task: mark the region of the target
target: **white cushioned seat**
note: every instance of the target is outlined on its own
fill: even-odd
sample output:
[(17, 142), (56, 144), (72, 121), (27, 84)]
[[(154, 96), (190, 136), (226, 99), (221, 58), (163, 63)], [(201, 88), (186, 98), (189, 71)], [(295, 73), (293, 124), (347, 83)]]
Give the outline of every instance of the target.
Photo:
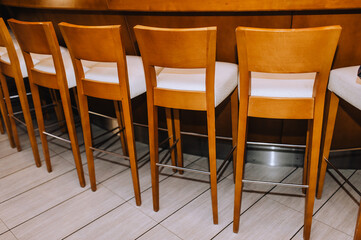
[[(19, 47), (16, 51), (19, 61), (20, 67), (22, 74), (23, 78), (28, 77), (28, 75), (26, 66), (24, 58), (22, 52), (20, 48)], [(46, 59), (50, 59), (52, 58), (48, 55), (36, 54), (31, 54), (33, 61), (34, 65), (38, 64), (41, 61)], [(2, 55), (0, 55), (1, 60), (5, 62), (10, 64), (10, 61), (8, 53), (7, 52), (5, 48), (6, 53)]]
[(338, 96), (352, 105), (361, 110), (361, 84), (355, 82), (357, 78), (357, 73), (359, 66), (350, 66), (352, 67), (347, 67), (331, 70), (330, 75), (328, 89), (333, 92)]
[[(73, 66), (71, 58), (69, 53), (67, 49), (63, 47), (60, 47), (64, 65), (65, 70), (68, 84), (68, 88), (71, 88), (76, 86), (76, 80)], [(52, 57), (48, 55), (44, 55), (49, 57), (45, 59), (40, 61), (36, 64), (34, 62), (34, 68), (38, 70), (46, 72), (55, 74), (55, 69)], [(90, 68), (96, 64), (96, 62), (86, 61), (83, 62), (84, 70), (84, 72), (88, 71)]]
[[(193, 91), (205, 91), (205, 69), (186, 69), (164, 68), (160, 73), (157, 78), (157, 88), (178, 90)], [(238, 65), (231, 63), (220, 62), (216, 62), (215, 67), (215, 106), (218, 106), (224, 99), (228, 97), (233, 90), (237, 87)]]
[(316, 73), (282, 74), (269, 73), (251, 72), (251, 96), (276, 97), (307, 98), (311, 98), (313, 93), (313, 87)]
[[(140, 56), (126, 56), (128, 74), (130, 95), (131, 99), (135, 97), (140, 95), (146, 91), (145, 78), (142, 60)], [(98, 63), (85, 73), (85, 79), (91, 80), (112, 83), (119, 83), (118, 74), (117, 70), (116, 63), (106, 63), (100, 62), (102, 63)], [(158, 72), (161, 70), (157, 67), (156, 71)]]

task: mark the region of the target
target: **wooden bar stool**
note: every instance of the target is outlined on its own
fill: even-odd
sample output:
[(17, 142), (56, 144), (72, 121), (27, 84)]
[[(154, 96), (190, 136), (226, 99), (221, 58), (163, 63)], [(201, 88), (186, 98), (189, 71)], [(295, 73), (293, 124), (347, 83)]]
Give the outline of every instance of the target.
[[(304, 226), (304, 239), (309, 239), (311, 227), (316, 186), (318, 163), (325, 95), (329, 73), (341, 30), (338, 26), (303, 29), (265, 29), (238, 27), (236, 31), (240, 82), (239, 81), (240, 96), (237, 153), (237, 160), (235, 186), (234, 215), (233, 231), (238, 233), (242, 195), (242, 187), (247, 130), (247, 117), (254, 117), (284, 119), (309, 119), (309, 134), (308, 147), (309, 157), (307, 165), (307, 185), (297, 185), (302, 188), (307, 188), (305, 205)], [(252, 76), (253, 72), (290, 74), (299, 73), (316, 73), (311, 89), (303, 86), (293, 89), (294, 96), (288, 97), (279, 96), (281, 91), (270, 87), (265, 89), (257, 94), (257, 89), (254, 89)], [(294, 88), (293, 81), (289, 79), (279, 86), (279, 88)], [(270, 79), (264, 83), (272, 85)]]
[[(216, 62), (216, 27), (185, 29), (172, 29), (135, 26), (134, 29), (143, 61), (147, 88), (147, 97), (150, 153), (151, 163), (153, 206), (154, 211), (159, 211), (159, 171), (158, 166), (172, 166), (159, 164), (158, 147), (158, 107), (174, 109), (175, 136), (180, 139), (179, 109), (203, 111), (207, 112), (207, 119), (210, 172), (204, 172), (210, 175), (212, 201), (213, 223), (218, 224), (217, 195), (216, 137), (215, 122), (215, 108), (231, 94), (231, 104), (237, 106), (237, 64)], [(178, 166), (173, 168), (182, 171), (187, 169), (182, 167), (181, 156), (178, 156)], [(155, 66), (165, 67), (156, 78)], [(237, 107), (233, 107), (232, 116), (237, 119)], [(178, 141), (177, 152), (180, 153), (180, 141)], [(232, 126), (236, 133), (236, 120)]]
[[(47, 140), (47, 136), (53, 137), (57, 139), (65, 141), (71, 144), (71, 146), (78, 175), (80, 186), (84, 187), (85, 183), (79, 148), (70, 100), (69, 89), (76, 86), (75, 75), (69, 55), (67, 52), (62, 53), (59, 46), (52, 23), (50, 22), (26, 22), (10, 19), (8, 21), (18, 41), (26, 63), (30, 86), (34, 104), (37, 121), (45, 159), (48, 171), (52, 171)], [(46, 132), (44, 122), (39, 93), (39, 86), (57, 90), (59, 90), (67, 127), (70, 141)], [(32, 58), (31, 53), (49, 55), (53, 58), (43, 60), (36, 64)]]
[[(324, 127), (323, 143), (321, 155), (321, 163), (319, 176), (317, 193), (316, 197), (319, 199), (322, 197), (323, 189), (327, 166), (334, 167), (330, 161), (329, 156), (333, 135), (339, 103), (340, 98), (347, 102), (361, 111), (361, 82), (357, 78), (359, 66), (352, 66), (332, 70), (330, 73), (326, 103)], [(354, 239), (361, 240), (361, 208), (360, 206), (357, 220)], [(353, 189), (357, 188), (347, 181)], [(339, 171), (335, 171), (339, 174), (345, 179)]]
[[(35, 162), (37, 167), (41, 167), (41, 162), (34, 130), (24, 83), (23, 78), (27, 76), (26, 66), (20, 49), (18, 45), (14, 45), (12, 38), (2, 18), (0, 18), (0, 46), (6, 48), (6, 53), (0, 55), (0, 68), (1, 70), (0, 79), (2, 90), (5, 96), (6, 106), (8, 108), (3, 110), (3, 103), (1, 103), (2, 112), (4, 112), (3, 116), (5, 124), (10, 139), (11, 138), (15, 138), (9, 142), (15, 142), (17, 148), (20, 152), (21, 148), (14, 119), (15, 119), (13, 112), (6, 80), (5, 76), (13, 78), (17, 88), (21, 106), (23, 113), (32, 149)], [(3, 97), (1, 93), (1, 101), (3, 101)], [(9, 119), (6, 114), (6, 109), (9, 116)], [(10, 130), (9, 123), (12, 125)], [(38, 58), (37, 61), (41, 61)]]
[(326, 159), (329, 160), (329, 156), (332, 140), (333, 134), (339, 103), (340, 98), (347, 102), (356, 108), (361, 110), (361, 83), (356, 83), (357, 75), (359, 66), (351, 66), (332, 70), (330, 74), (328, 89), (327, 99), (326, 104), (324, 133), (323, 140), (323, 148), (321, 154), (321, 163), (318, 183), (317, 196), (320, 199), (322, 196), (323, 189), (327, 165)]
[[(130, 160), (130, 165), (135, 196), (136, 204), (141, 206), (141, 200), (136, 151), (132, 116), (131, 99), (143, 94), (146, 90), (142, 59), (138, 56), (126, 56), (122, 43), (121, 34), (121, 26), (117, 25), (113, 26), (82, 26), (65, 23), (60, 23), (59, 25), (65, 41), (69, 49), (75, 70), (78, 88), (78, 93), (83, 132), (91, 185), (92, 190), (96, 191), (96, 182), (94, 166), (93, 151), (105, 151), (92, 146), (91, 129), (88, 110), (88, 96), (115, 101), (115, 106), (121, 100), (121, 111), (117, 115), (122, 115), (124, 120), (126, 144), (121, 147), (126, 149), (129, 157), (118, 156)], [(83, 60), (99, 62), (84, 74), (83, 67)], [(116, 106), (116, 112), (120, 109)]]

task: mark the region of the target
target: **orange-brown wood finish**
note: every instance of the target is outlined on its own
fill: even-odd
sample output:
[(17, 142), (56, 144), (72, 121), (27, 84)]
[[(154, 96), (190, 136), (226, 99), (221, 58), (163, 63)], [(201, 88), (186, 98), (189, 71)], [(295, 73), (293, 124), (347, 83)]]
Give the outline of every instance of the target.
[[(121, 101), (121, 106), (124, 122), (126, 140), (127, 152), (129, 156), (136, 204), (141, 206), (141, 201), (139, 181), (133, 124), (131, 104), (127, 68), (127, 64), (125, 56), (125, 51), (122, 44), (121, 31), (121, 26), (115, 26), (91, 27), (60, 23), (59, 25), (72, 58), (78, 87), (78, 94), (85, 146), (88, 164), (89, 174), (92, 190), (96, 191), (96, 182), (94, 164), (91, 135), (91, 129), (88, 110), (88, 96), (104, 99), (110, 99), (116, 101)], [(93, 81), (86, 79), (84, 73), (81, 60), (87, 60), (101, 62), (113, 62), (117, 63), (119, 83), (105, 83)]]
[[(29, 77), (29, 81), (32, 94), (39, 131), (42, 143), (44, 156), (48, 171), (52, 171), (48, 146), (46, 135), (44, 134), (45, 130), (44, 122), (39, 91), (39, 86), (55, 89), (59, 90), (67, 127), (72, 150), (79, 180), (80, 186), (85, 187), (85, 182), (84, 175), (74, 121), (69, 91), (62, 57), (57, 39), (51, 22), (38, 22), (34, 23), (18, 21), (10, 18), (9, 23), (20, 45), (26, 64)], [(48, 81), (45, 80), (46, 73), (35, 69), (33, 61), (30, 53), (43, 54), (51, 55), (53, 59), (56, 74), (48, 74)], [(41, 75), (41, 78), (36, 78)]]
[[(291, 73), (316, 72), (316, 77), (313, 92), (313, 96), (308, 104), (313, 103), (313, 114), (309, 114), (310, 109), (300, 108), (302, 118), (309, 118), (312, 123), (309, 130), (310, 138), (309, 146), (308, 173), (307, 181), (308, 187), (306, 194), (303, 238), (309, 240), (312, 222), (313, 207), (316, 189), (317, 174), (323, 115), (325, 94), (328, 80), (329, 73), (341, 30), (341, 26), (333, 26), (308, 29), (294, 29), (290, 30), (284, 29), (261, 29), (242, 27), (236, 29), (237, 44), (239, 63), (239, 72), (240, 80), (239, 84), (240, 94), (240, 99), (238, 133), (238, 141), (235, 190), (234, 223), (233, 228), (234, 232), (238, 232), (239, 226), (242, 192), (242, 181), (243, 175), (246, 135), (247, 137), (247, 119), (249, 114), (255, 106), (251, 105), (250, 88), (250, 72)], [(281, 111), (281, 117), (292, 119), (300, 118), (299, 113), (289, 111), (285, 116)], [(286, 97), (287, 107), (292, 104), (292, 99)], [(272, 111), (272, 106), (277, 113), (277, 106), (271, 105), (269, 110), (266, 114)], [(294, 98), (294, 107), (299, 107), (297, 98)], [(272, 101), (274, 98), (264, 98), (265, 101)], [(262, 117), (261, 113), (256, 117)]]
[[(154, 211), (159, 211), (159, 173), (157, 164), (159, 160), (158, 151), (158, 107), (163, 107), (175, 109), (174, 114), (176, 134), (180, 140), (179, 109), (205, 111), (207, 116), (207, 124), (209, 155), (210, 176), (212, 200), (213, 222), (218, 224), (217, 184), (215, 118), (214, 77), (215, 73), (216, 43), (216, 27), (184, 29), (157, 28), (141, 26), (135, 26), (134, 29), (136, 37), (142, 57), (146, 79), (147, 91), (148, 120), (149, 130), (149, 140), (151, 163), (152, 184), (153, 198), (153, 207)], [(154, 66), (173, 68), (206, 68), (206, 92), (196, 91), (188, 91), (164, 89), (158, 88)], [(178, 160), (181, 165), (181, 150), (179, 141), (177, 148)]]
[(316, 198), (320, 199), (322, 196), (323, 189), (327, 166), (325, 159), (329, 159), (329, 155), (332, 141), (333, 135), (336, 119), (339, 103), (339, 98), (332, 92), (328, 91), (326, 101), (325, 111), (324, 132), (323, 140), (322, 145), (322, 150), (320, 156), (321, 156), (319, 174), (317, 193)]
[(354, 238), (354, 240), (361, 240), (361, 203), (360, 203), (357, 219), (355, 231)]
[[(6, 47), (10, 62), (10, 64), (6, 62), (0, 60), (0, 78), (2, 89), (4, 92), (5, 99), (7, 103), (6, 105), (8, 110), (12, 131), (6, 127), (10, 138), (13, 135), (18, 150), (21, 150), (20, 144), (16, 128), (15, 122), (13, 118), (13, 112), (8, 89), (7, 84), (5, 77), (6, 76), (13, 78), (15, 82), (17, 89), (19, 97), (20, 102), (22, 109), (31, 145), (36, 166), (39, 167), (41, 166), (41, 162), (39, 154), (38, 147), (36, 139), (29, 106), (24, 83), (21, 71), (18, 57), (16, 53), (15, 48), (10, 35), (3, 19), (0, 19), (0, 46)], [(5, 126), (7, 126), (9, 120), (4, 118)], [(3, 99), (1, 95), (1, 102)]]
[(43, 0), (1, 0), (0, 3), (12, 6), (21, 7), (44, 8), (69, 9), (109, 10), (136, 11), (173, 11), (177, 12), (188, 11), (213, 11), (228, 11), (232, 12), (237, 11), (267, 11), (290, 10), (306, 10), (329, 9), (344, 9), (361, 8), (361, 4), (357, 1), (349, 1), (336, 0), (332, 1), (322, 0), (317, 1), (309, 0), (301, 0), (289, 1), (275, 0), (271, 2), (264, 0), (255, 1), (251, 0), (208, 0), (203, 2), (187, 0), (175, 0), (171, 1), (153, 0), (141, 0), (137, 1), (127, 0), (75, 0), (65, 1)]

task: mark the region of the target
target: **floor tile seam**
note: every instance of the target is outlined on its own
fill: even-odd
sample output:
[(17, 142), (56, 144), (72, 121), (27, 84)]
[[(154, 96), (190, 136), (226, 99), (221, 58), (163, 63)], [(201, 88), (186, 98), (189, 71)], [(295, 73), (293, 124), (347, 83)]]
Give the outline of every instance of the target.
[(0, 234), (0, 237), (5, 234), (7, 233), (11, 233), (14, 238), (14, 239), (18, 240), (18, 239), (15, 235), (11, 230), (7, 230), (9, 231), (6, 231)]
[(302, 229), (304, 227), (304, 223), (295, 233), (290, 239), (291, 240), (293, 240)]
[(183, 240), (184, 239), (180, 236), (179, 236), (171, 230), (161, 223), (158, 224), (163, 227), (169, 231), (169, 232), (178, 237), (178, 238)]
[[(241, 210), (240, 214), (240, 217), (248, 211), (260, 201), (269, 193), (278, 186), (273, 186), (270, 190), (266, 192), (258, 199), (246, 209), (242, 212)], [(216, 237), (227, 228), (233, 223), (233, 218), (232, 221), (228, 224), (223, 227), (218, 233), (211, 238), (212, 239), (214, 239)], [(282, 179), (281, 180), (280, 182), (282, 182), (291, 175), (299, 168), (297, 167), (294, 169)]]
[[(349, 235), (351, 234), (345, 232), (341, 229), (336, 228), (326, 223), (324, 223), (324, 222), (317, 219), (315, 219), (316, 221), (321, 223), (333, 229), (334, 230), (335, 230), (344, 234), (350, 237), (353, 237), (353, 235)], [(354, 224), (356, 227), (356, 222)]]
[(145, 231), (135, 238), (135, 240), (137, 240), (141, 237), (145, 235), (145, 234), (149, 232), (153, 229), (159, 225), (161, 224), (153, 219), (152, 220), (156, 222), (156, 224)]
[(64, 237), (60, 238), (63, 240), (69, 237), (82, 229), (83, 229), (88, 226), (94, 222), (95, 222), (101, 218), (115, 210), (120, 207), (126, 203), (128, 203), (123, 199), (122, 198), (123, 202), (111, 209), (99, 216), (89, 222), (88, 222), (84, 225), (76, 230), (69, 234)]
[(21, 223), (18, 224), (10, 228), (9, 229), (9, 230), (13, 230), (18, 227), (43, 214), (57, 207), (81, 194), (85, 192), (91, 188), (87, 188), (82, 191), (77, 193), (70, 197), (58, 203), (43, 211), (42, 212), (35, 215)]
[[(160, 223), (164, 222), (166, 220), (177, 212), (184, 208), (185, 207), (195, 200), (200, 197), (211, 189), (210, 185), (209, 187), (208, 185), (207, 189), (206, 189), (202, 192), (201, 192), (196, 196), (190, 200), (182, 206), (181, 207), (177, 209), (169, 215), (160, 221), (158, 222)], [(222, 181), (218, 182), (217, 185), (217, 187), (220, 182), (221, 182), (225, 179), (227, 179), (226, 178), (222, 179)], [(217, 188), (218, 190), (218, 187)], [(218, 191), (217, 192), (218, 194)]]
[[(32, 164), (16, 170), (6, 175), (0, 177), (0, 180), (4, 178), (8, 177), (13, 174), (17, 173), (28, 168), (33, 167), (35, 166), (36, 168), (41, 168), (41, 166), (39, 167), (36, 167), (36, 166), (35, 163), (32, 163)], [(42, 165), (44, 165), (42, 164), (46, 162), (43, 160), (41, 160)]]
[[(128, 170), (130, 171), (130, 168), (127, 168), (122, 171), (100, 182), (99, 184), (101, 184), (110, 179), (117, 176), (118, 175)], [(115, 192), (111, 189), (107, 187), (107, 186), (103, 184), (102, 186), (103, 186), (110, 191), (123, 199), (123, 198), (124, 197), (119, 194)], [(170, 177), (176, 173), (171, 173), (173, 174), (170, 174), (163, 179), (159, 181), (159, 183)], [(128, 199), (124, 199), (127, 202), (129, 202), (135, 199), (135, 196), (133, 196)], [(147, 188), (146, 188), (142, 191), (139, 193), (143, 193), (148, 190), (152, 188), (152, 185), (151, 185)], [(199, 159), (197, 157), (197, 159), (187, 165), (194, 163), (193, 162)], [(148, 216), (145, 212), (142, 211), (146, 216), (150, 217), (152, 216)], [(156, 221), (156, 220), (152, 218), (152, 220)]]
[(7, 229), (8, 230), (2, 233), (0, 233), (0, 236), (5, 233), (10, 231), (10, 229), (5, 222), (1, 219), (0, 218), (0, 223), (2, 223)]
[[(177, 209), (169, 215), (167, 216), (163, 219), (159, 221), (151, 216), (150, 216), (145, 212), (140, 209), (145, 215), (149, 217), (155, 221), (159, 223), (161, 223), (180, 210), (184, 207), (186, 206), (199, 197), (209, 190), (210, 190), (210, 186), (202, 192), (199, 193), (199, 194), (179, 208)], [(142, 192), (142, 193), (147, 190), (150, 189), (151, 189), (152, 186), (150, 186), (150, 187), (143, 191)], [(128, 202), (133, 199), (135, 198), (133, 197), (126, 201)], [(167, 177), (168, 178), (175, 174), (175, 172)], [(225, 179), (227, 178), (223, 178), (222, 181)], [(166, 179), (165, 177), (162, 181)], [(219, 183), (218, 181), (217, 186)], [(191, 164), (194, 162), (190, 163)]]
[[(339, 186), (330, 196), (320, 207), (318, 210), (317, 209), (313, 215), (313, 218), (326, 204), (327, 203), (341, 190), (341, 189), (345, 191), (344, 188), (345, 184), (347, 184), (346, 181), (343, 181), (341, 184), (338, 180), (337, 182), (339, 185)], [(355, 170), (348, 178), (348, 180), (355, 174), (357, 170)], [(330, 174), (334, 179), (335, 177), (331, 172)]]
[(45, 184), (62, 176), (72, 171), (77, 170), (74, 168), (71, 169), (61, 174), (56, 176), (41, 183), (28, 189), (24, 190), (24, 191), (13, 196), (7, 199), (0, 202), (0, 205), (20, 195), (30, 191), (40, 186)]
[[(290, 209), (299, 213), (304, 214), (304, 211), (301, 211), (295, 208), (288, 206), (280, 201), (276, 199), (274, 199), (267, 194), (265, 197), (268, 199), (269, 199), (276, 202), (281, 205), (288, 208), (289, 209)], [(301, 197), (305, 200), (305, 196)]]

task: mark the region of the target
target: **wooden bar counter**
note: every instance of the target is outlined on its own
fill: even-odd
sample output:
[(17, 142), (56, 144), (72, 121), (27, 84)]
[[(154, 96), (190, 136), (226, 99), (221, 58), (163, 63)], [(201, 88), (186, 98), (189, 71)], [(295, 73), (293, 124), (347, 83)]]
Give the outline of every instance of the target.
[[(138, 24), (161, 27), (192, 27), (217, 26), (217, 60), (236, 63), (236, 51), (235, 30), (237, 26), (245, 26), (275, 28), (298, 28), (331, 25), (341, 25), (343, 29), (337, 52), (333, 64), (333, 68), (357, 65), (361, 65), (361, 33), (360, 29), (361, 21), (361, 0), (296, 0), (292, 1), (278, 0), (205, 0), (201, 1), (187, 0), (174, 0), (168, 1), (157, 0), (0, 0), (1, 11), (3, 18), (13, 18), (30, 21), (53, 21), (61, 44), (65, 45), (57, 25), (61, 21), (77, 24), (96, 25), (122, 24), (122, 35), (127, 54), (140, 55), (136, 42), (133, 27)], [(249, 130), (249, 140), (254, 141), (299, 144), (305, 144), (305, 132), (307, 125), (306, 121), (294, 120), (278, 120), (250, 119)], [(341, 107), (338, 113), (334, 135), (333, 148), (356, 147), (361, 147), (361, 125), (361, 113), (346, 103), (341, 103)], [(197, 112), (191, 112), (183, 111), (182, 116), (182, 130), (190, 130), (202, 133), (206, 133), (205, 116)], [(217, 111), (217, 135), (224, 136), (231, 136), (229, 113), (230, 109), (229, 104), (223, 104)], [(146, 97), (140, 97), (133, 102), (134, 120), (141, 123), (146, 123)], [(112, 104), (110, 103), (108, 112), (112, 112)], [(96, 108), (97, 102), (93, 101)]]

